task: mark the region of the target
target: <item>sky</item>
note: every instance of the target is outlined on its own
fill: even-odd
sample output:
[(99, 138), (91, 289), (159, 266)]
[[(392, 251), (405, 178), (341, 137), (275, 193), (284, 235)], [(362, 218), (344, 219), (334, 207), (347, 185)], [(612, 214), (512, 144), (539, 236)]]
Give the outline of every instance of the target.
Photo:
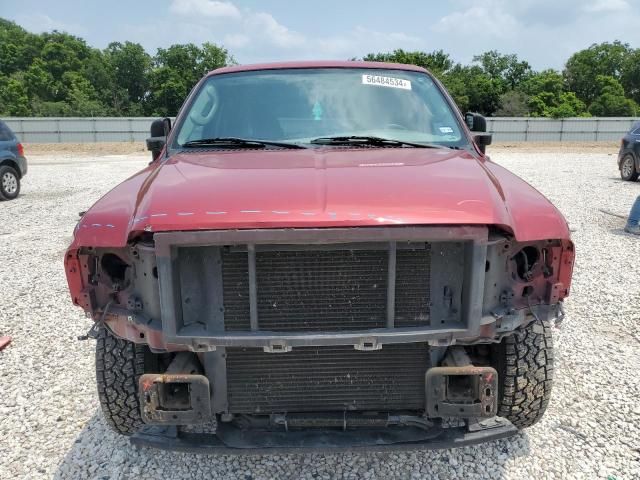
[(239, 63), (313, 59), (347, 59), (362, 56), (370, 52), (386, 52), (398, 48), (427, 51), (442, 49), (459, 62), (470, 63), (474, 55), (494, 49), (504, 53), (515, 53), (538, 70), (549, 68), (561, 69), (571, 54), (594, 43), (618, 39), (640, 49), (640, 0), (452, 0), (435, 2), (431, 0), (324, 0), (320, 1), (290, 0), (112, 0), (106, 1), (86, 0), (0, 0), (0, 16), (14, 21), (32, 32), (60, 30), (82, 37), (92, 46), (103, 48), (113, 41), (131, 41), (141, 43), (151, 55), (160, 47), (189, 42), (200, 44), (206, 41), (225, 46)]

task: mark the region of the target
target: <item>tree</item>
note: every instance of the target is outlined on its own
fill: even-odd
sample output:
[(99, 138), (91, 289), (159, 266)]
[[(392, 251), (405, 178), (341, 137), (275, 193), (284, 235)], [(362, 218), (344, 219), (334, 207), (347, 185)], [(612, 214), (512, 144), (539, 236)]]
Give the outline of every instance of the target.
[(500, 105), (500, 97), (504, 93), (503, 86), (500, 80), (490, 78), (479, 66), (463, 66), (458, 64), (443, 76), (443, 82), (454, 98), (459, 108), (462, 112), (471, 111), (490, 116), (496, 112)]
[(497, 81), (492, 80), (479, 66), (463, 66), (459, 64), (455, 64), (448, 54), (441, 50), (428, 53), (417, 51), (409, 52), (401, 49), (397, 49), (390, 53), (370, 53), (363, 57), (363, 60), (417, 65), (428, 70), (444, 83), (461, 111), (471, 110), (490, 115), (498, 108), (500, 97), (502, 93), (502, 85)]
[(575, 92), (578, 98), (589, 106), (597, 95), (596, 77), (600, 75), (612, 77), (617, 80), (621, 79), (625, 67), (632, 52), (628, 44), (616, 41), (612, 43), (593, 44), (587, 49), (579, 51), (570, 57), (566, 64), (564, 75), (569, 90)]
[(109, 74), (109, 83), (108, 102), (116, 115), (138, 115), (143, 113), (142, 105), (148, 95), (149, 83), (149, 75), (152, 63), (152, 59), (140, 44), (128, 42), (123, 43), (115, 42), (110, 43), (104, 52), (105, 61)]
[(16, 77), (12, 76), (13, 77), (0, 77), (0, 114), (10, 116), (28, 116), (30, 112), (29, 98), (23, 83), (19, 81)]
[(149, 78), (150, 93), (147, 103), (147, 112), (157, 116), (175, 115), (189, 92), (202, 77), (205, 73), (220, 67), (235, 63), (233, 58), (226, 49), (206, 42), (201, 48), (193, 44), (173, 45), (167, 49), (159, 49), (153, 61), (153, 67)]
[(13, 22), (0, 18), (0, 75), (7, 76), (20, 71), (24, 71), (39, 54), (42, 47), (42, 40), (40, 36), (28, 32)]
[(637, 111), (637, 106), (634, 101), (625, 97), (625, 93), (623, 88), (619, 81), (610, 76), (599, 75), (596, 79), (596, 86), (598, 95), (589, 107), (589, 112), (595, 116), (635, 116)]
[(565, 85), (563, 76), (559, 72), (549, 69), (531, 75), (519, 86), (520, 90), (530, 96), (535, 96), (544, 93), (549, 93), (555, 96), (560, 96), (563, 91), (565, 91)]
[(548, 108), (545, 115), (554, 118), (583, 117), (589, 115), (586, 109), (586, 105), (578, 98), (574, 92), (565, 92), (560, 95), (556, 103)]
[(552, 116), (552, 110), (558, 107), (562, 102), (561, 97), (565, 91), (564, 80), (561, 74), (553, 70), (549, 69), (532, 75), (519, 86), (522, 92), (529, 96), (528, 108), (531, 115), (537, 117), (545, 117)]
[(500, 96), (500, 106), (495, 113), (496, 116), (515, 117), (528, 116), (529, 112), (529, 103), (530, 99), (528, 95), (518, 90), (511, 90)]
[(505, 91), (508, 89), (515, 89), (533, 73), (531, 67), (527, 61), (519, 61), (517, 55), (513, 54), (504, 55), (494, 50), (473, 57), (473, 61), (479, 64), (486, 75), (493, 80), (501, 82)]
[(633, 99), (636, 103), (640, 103), (640, 49), (635, 49), (628, 54), (622, 67), (621, 82), (627, 96)]
[(185, 80), (181, 75), (179, 71), (167, 66), (163, 66), (158, 68), (153, 69), (150, 76), (150, 81), (151, 93), (147, 105), (146, 111), (153, 116), (172, 116), (176, 115), (190, 88)]
[[(13, 22), (0, 18), (0, 115), (160, 115), (175, 115), (192, 88), (208, 71), (236, 62), (224, 47), (213, 44), (179, 44), (159, 49), (153, 57), (139, 44), (125, 41), (110, 43), (104, 51), (91, 47), (81, 38), (58, 31), (36, 34), (28, 32)], [(366, 54), (365, 60), (419, 65), (427, 69), (446, 86), (461, 111), (473, 111), (488, 115), (526, 115), (556, 118), (587, 115), (636, 115), (640, 99), (640, 49), (635, 50), (617, 40), (611, 43), (595, 44), (570, 56), (563, 73), (552, 70), (534, 72), (529, 64), (514, 54), (502, 54), (494, 50), (475, 56), (470, 66), (457, 63), (443, 50), (428, 52), (398, 49), (388, 52)]]
[(435, 75), (440, 76), (451, 69), (455, 64), (448, 54), (441, 50), (434, 51), (429, 53), (417, 51), (408, 52), (401, 49), (397, 49), (390, 53), (370, 53), (364, 56), (362, 60), (369, 61), (374, 61), (390, 63), (412, 64), (427, 69)]

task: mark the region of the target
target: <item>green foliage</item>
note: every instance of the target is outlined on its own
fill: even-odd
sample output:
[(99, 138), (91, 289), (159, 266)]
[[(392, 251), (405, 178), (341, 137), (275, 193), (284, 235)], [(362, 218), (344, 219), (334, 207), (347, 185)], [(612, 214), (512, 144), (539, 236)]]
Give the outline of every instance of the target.
[(519, 61), (515, 54), (503, 55), (494, 50), (473, 57), (474, 62), (479, 63), (485, 74), (494, 81), (498, 82), (505, 91), (508, 89), (512, 90), (517, 88), (520, 84), (532, 75), (532, 70), (530, 65), (525, 61)]
[(3, 107), (2, 110), (7, 114), (13, 116), (24, 116), (28, 115), (30, 111), (29, 104), (29, 99), (27, 91), (17, 77), (0, 77), (0, 103)]
[(520, 86), (520, 90), (528, 95), (533, 96), (539, 95), (545, 93), (549, 93), (555, 96), (559, 96), (565, 89), (565, 85), (563, 77), (560, 73), (554, 70), (549, 69), (530, 75)]
[[(225, 48), (212, 44), (178, 44), (158, 49), (153, 57), (139, 44), (126, 41), (110, 43), (104, 50), (93, 48), (80, 38), (58, 31), (34, 35), (13, 22), (0, 18), (0, 116), (102, 116), (175, 115), (194, 85), (209, 71), (226, 65), (235, 64), (235, 60)], [(474, 111), (485, 115), (554, 117), (559, 118), (574, 116), (632, 116), (639, 113), (640, 93), (640, 50), (616, 41), (612, 43), (595, 44), (570, 56), (563, 73), (553, 70), (534, 72), (529, 64), (513, 54), (502, 54), (494, 50), (475, 56), (471, 65), (458, 64), (443, 49), (431, 52), (396, 50), (385, 53), (369, 53), (364, 60), (418, 65), (427, 69), (446, 86), (461, 111)]]
[(23, 71), (31, 64), (42, 48), (42, 37), (29, 33), (14, 23), (0, 18), (0, 75), (7, 76), (19, 71)]
[(481, 113), (487, 115), (491, 115), (500, 107), (500, 98), (504, 91), (502, 82), (498, 79), (492, 78), (483, 71), (481, 67), (477, 66), (463, 66), (458, 64), (443, 76), (442, 80), (444, 84), (449, 90), (461, 111), (471, 111)]
[(407, 52), (401, 49), (397, 49), (390, 53), (371, 53), (362, 58), (366, 61), (374, 61), (391, 63), (410, 64), (422, 67), (431, 71), (434, 75), (438, 76), (450, 70), (455, 64), (448, 54), (441, 50), (436, 51), (429, 53), (417, 51), (411, 52)]
[(635, 116), (637, 112), (637, 105), (633, 100), (626, 98), (623, 86), (612, 76), (597, 75), (595, 84), (597, 96), (589, 108), (589, 112), (595, 116)]
[(236, 63), (227, 50), (210, 43), (204, 43), (201, 47), (191, 44), (173, 45), (167, 49), (159, 49), (153, 63), (154, 67), (150, 73), (149, 78), (150, 95), (147, 101), (148, 111), (157, 116), (175, 115), (189, 92), (202, 77), (206, 73), (217, 68)]
[(587, 49), (578, 52), (571, 56), (567, 62), (564, 73), (569, 91), (575, 92), (579, 99), (587, 104), (591, 103), (598, 94), (595, 80), (598, 75), (608, 76), (620, 81), (629, 57), (633, 51), (627, 44), (617, 41), (610, 43), (594, 44)]
[(122, 43), (114, 42), (108, 45), (104, 52), (104, 59), (105, 71), (107, 79), (102, 100), (110, 105), (114, 115), (138, 115), (143, 112), (142, 105), (146, 98), (149, 87), (149, 76), (152, 64), (152, 60), (141, 45), (129, 42)]
[(634, 100), (636, 103), (640, 103), (640, 49), (636, 49), (628, 54), (624, 62), (622, 69), (622, 74), (620, 80), (627, 96)]
[[(475, 111), (485, 115), (550, 117), (559, 118), (596, 115), (603, 116), (632, 116), (637, 114), (640, 100), (640, 50), (633, 50), (626, 44), (617, 42), (596, 44), (573, 55), (569, 60), (563, 73), (550, 69), (535, 73), (528, 62), (519, 60), (515, 54), (503, 55), (496, 51), (485, 52), (473, 58), (474, 65), (468, 66), (453, 63), (448, 55), (441, 51), (431, 53), (395, 51), (391, 53), (368, 54), (363, 59), (402, 63), (412, 63), (427, 68), (445, 84), (461, 111)], [(445, 68), (432, 66), (437, 53), (448, 60)]]
[(522, 83), (521, 90), (529, 96), (528, 106), (530, 115), (536, 117), (550, 117), (557, 118), (583, 116), (587, 114), (586, 105), (581, 100), (577, 98), (574, 92), (567, 92), (564, 79), (560, 73), (553, 70), (547, 70), (531, 75), (527, 80)]
[(500, 97), (500, 106), (496, 112), (495, 111), (496, 116), (517, 117), (527, 116), (529, 113), (529, 106), (530, 96), (519, 90), (512, 90), (508, 91)]
[(207, 71), (236, 62), (225, 49), (209, 43), (198, 46), (192, 44), (172, 46), (166, 49), (159, 49), (155, 57), (151, 57), (139, 44), (128, 42), (113, 42), (103, 51), (88, 46), (84, 40), (68, 34), (55, 31), (38, 35), (31, 34), (12, 22), (0, 18), (0, 115), (15, 116), (79, 116), (128, 115), (174, 115), (191, 89)]
[(582, 117), (586, 117), (590, 116), (586, 109), (586, 105), (578, 98), (574, 92), (564, 92), (559, 97), (556, 103), (548, 108), (546, 115), (553, 118)]

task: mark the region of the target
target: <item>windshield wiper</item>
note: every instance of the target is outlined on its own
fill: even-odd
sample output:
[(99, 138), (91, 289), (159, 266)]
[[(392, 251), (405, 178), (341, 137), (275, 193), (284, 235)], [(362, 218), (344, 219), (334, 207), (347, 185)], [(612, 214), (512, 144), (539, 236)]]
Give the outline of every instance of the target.
[(247, 139), (236, 137), (216, 137), (187, 141), (181, 146), (188, 148), (196, 148), (210, 146), (214, 146), (240, 148), (264, 148), (267, 146), (272, 146), (289, 149), (305, 149), (304, 145), (282, 142), (253, 139)]
[(451, 148), (443, 145), (410, 142), (393, 139), (388, 139), (375, 136), (335, 136), (333, 137), (320, 137), (310, 141), (311, 144), (322, 145), (368, 145), (384, 147), (387, 146), (407, 146), (419, 148)]

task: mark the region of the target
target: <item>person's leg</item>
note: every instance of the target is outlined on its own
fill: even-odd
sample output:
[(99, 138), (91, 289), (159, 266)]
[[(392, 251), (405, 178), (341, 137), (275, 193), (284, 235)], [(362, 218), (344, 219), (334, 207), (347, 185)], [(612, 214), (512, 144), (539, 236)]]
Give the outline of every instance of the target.
[(631, 209), (627, 222), (625, 229), (627, 232), (640, 235), (640, 196), (638, 196), (635, 201)]

